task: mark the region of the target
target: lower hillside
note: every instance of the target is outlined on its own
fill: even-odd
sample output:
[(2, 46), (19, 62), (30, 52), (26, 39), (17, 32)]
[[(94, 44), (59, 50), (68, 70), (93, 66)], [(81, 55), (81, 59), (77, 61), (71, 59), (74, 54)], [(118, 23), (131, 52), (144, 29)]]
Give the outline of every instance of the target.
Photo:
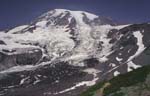
[(112, 79), (108, 81), (104, 81), (99, 83), (96, 85), (95, 85), (87, 90), (88, 91), (83, 92), (80, 96), (150, 96), (150, 64), (149, 66), (145, 66), (141, 68), (135, 70), (131, 72), (115, 77)]

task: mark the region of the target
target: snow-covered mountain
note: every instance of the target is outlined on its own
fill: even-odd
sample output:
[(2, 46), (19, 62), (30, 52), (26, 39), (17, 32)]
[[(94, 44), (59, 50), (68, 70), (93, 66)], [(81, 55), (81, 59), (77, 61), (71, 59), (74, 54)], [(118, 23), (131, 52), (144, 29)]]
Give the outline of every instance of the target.
[(0, 87), (2, 96), (17, 96), (38, 96), (59, 96), (79, 96), (78, 94), (83, 91), (89, 86), (93, 85), (97, 82), (104, 79), (109, 79), (120, 74), (131, 71), (142, 66), (148, 62), (148, 57), (144, 53), (145, 50), (149, 48), (150, 40), (149, 38), (150, 34), (150, 24), (147, 23), (143, 24), (138, 24), (118, 25), (110, 19), (98, 16), (87, 12), (79, 11), (74, 11), (63, 9), (56, 9), (48, 12), (42, 15), (36, 19), (28, 25), (23, 25), (10, 30), (4, 32), (0, 32)]

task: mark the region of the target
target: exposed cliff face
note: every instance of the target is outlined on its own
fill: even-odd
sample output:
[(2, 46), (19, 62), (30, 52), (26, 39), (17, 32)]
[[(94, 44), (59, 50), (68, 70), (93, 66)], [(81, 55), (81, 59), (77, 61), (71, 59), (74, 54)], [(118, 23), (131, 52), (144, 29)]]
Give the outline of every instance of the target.
[(5, 70), (12, 67), (22, 65), (34, 65), (38, 63), (39, 63), (40, 59), (41, 61), (42, 55), (42, 51), (40, 49), (36, 49), (35, 47), (35, 49), (29, 48), (30, 49), (24, 48), (20, 48), (22, 49), (17, 48), (19, 49), (10, 50), (12, 51), (5, 49), (4, 48), (0, 54), (0, 66), (1, 64), (0, 70), (2, 70), (0, 71)]
[[(20, 26), (6, 32), (0, 32), (0, 75), (1, 73), (0, 82), (0, 88), (3, 95), (9, 96), (9, 94), (17, 95), (26, 94), (25, 96), (31, 96), (30, 92), (34, 93), (31, 95), (36, 96), (36, 95), (43, 96), (45, 94), (49, 96), (76, 96), (88, 87), (93, 85), (97, 82), (104, 79), (109, 79), (120, 74), (128, 72), (140, 67), (148, 63), (143, 63), (147, 57), (143, 55), (143, 51), (149, 47), (150, 42), (149, 36), (150, 24), (139, 24), (121, 25), (117, 25), (109, 19), (105, 18), (89, 13), (81, 11), (73, 11), (61, 9), (55, 9), (44, 14), (28, 25)], [(47, 84), (54, 87), (44, 88), (42, 92), (40, 89)], [(12, 90), (16, 91), (19, 90), (21, 91), (17, 93), (10, 91)], [(8, 83), (4, 83), (7, 79)], [(38, 94), (33, 91), (38, 91)], [(71, 91), (72, 95), (69, 95)], [(29, 89), (25, 88), (28, 87)]]

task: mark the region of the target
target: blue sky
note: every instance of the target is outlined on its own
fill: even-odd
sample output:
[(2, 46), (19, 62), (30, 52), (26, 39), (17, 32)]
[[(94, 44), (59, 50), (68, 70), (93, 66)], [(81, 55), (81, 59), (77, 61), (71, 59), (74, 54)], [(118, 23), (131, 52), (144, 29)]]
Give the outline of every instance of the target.
[(29, 23), (37, 17), (41, 15), (43, 13), (48, 11), (52, 9), (56, 9), (63, 8), (61, 9), (79, 10), (86, 11), (99, 15), (110, 17), (115, 21), (117, 21), (121, 23), (135, 23), (150, 22), (150, 0), (0, 0), (0, 30), (2, 30), (15, 27), (16, 26)]

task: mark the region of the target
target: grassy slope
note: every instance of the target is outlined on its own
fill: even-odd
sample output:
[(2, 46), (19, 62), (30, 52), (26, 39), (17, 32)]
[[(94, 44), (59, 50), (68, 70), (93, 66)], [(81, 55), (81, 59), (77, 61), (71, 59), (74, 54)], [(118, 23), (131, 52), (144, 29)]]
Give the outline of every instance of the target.
[[(95, 92), (104, 86), (104, 84), (108, 83), (109, 81), (110, 85), (111, 86), (106, 87), (103, 92), (103, 96), (106, 96), (110, 94), (120, 90), (121, 87), (128, 87), (139, 83), (144, 82), (147, 76), (150, 72), (150, 66), (145, 66), (141, 68), (140, 68), (128, 73), (121, 75), (118, 76), (113, 78), (114, 79), (112, 79), (108, 81), (104, 81), (97, 84), (88, 89), (88, 90), (84, 92), (79, 96), (94, 96)], [(114, 96), (122, 96), (122, 94), (117, 94)]]

